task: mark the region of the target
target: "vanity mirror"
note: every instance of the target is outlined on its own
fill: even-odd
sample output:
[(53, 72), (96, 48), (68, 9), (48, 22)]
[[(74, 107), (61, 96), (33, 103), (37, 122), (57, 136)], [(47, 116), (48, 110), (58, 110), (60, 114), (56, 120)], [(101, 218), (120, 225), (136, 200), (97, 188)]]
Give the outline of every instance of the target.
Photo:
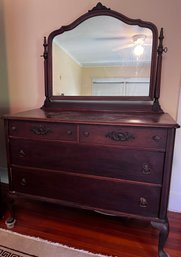
[[(158, 34), (156, 26), (152, 23), (143, 21), (139, 19), (131, 19), (98, 3), (96, 7), (86, 13), (70, 24), (54, 31), (48, 36), (48, 43), (44, 37), (45, 80), (46, 99), (44, 108), (49, 107), (51, 103), (75, 101), (94, 102), (99, 101), (99, 103), (106, 101), (114, 103), (120, 101), (147, 101), (156, 102), (156, 107), (152, 108), (158, 111), (160, 110), (158, 102), (159, 94), (159, 69), (157, 57)], [(161, 55), (164, 50), (161, 43), (160, 47)], [(160, 39), (163, 40), (163, 34)]]
[(53, 96), (63, 95), (64, 96), (148, 96), (150, 95), (150, 80), (152, 52), (152, 32), (150, 29), (141, 27), (137, 25), (129, 25), (113, 17), (104, 15), (102, 16), (96, 16), (85, 20), (73, 29), (57, 35), (53, 37), (52, 44), (52, 51), (51, 55), (52, 59), (52, 92)]

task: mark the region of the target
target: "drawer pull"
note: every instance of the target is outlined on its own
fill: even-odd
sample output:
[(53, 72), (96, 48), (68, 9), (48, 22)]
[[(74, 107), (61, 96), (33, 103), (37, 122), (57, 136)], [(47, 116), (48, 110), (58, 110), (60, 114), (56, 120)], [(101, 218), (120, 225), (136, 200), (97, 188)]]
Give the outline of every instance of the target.
[(12, 126), (11, 129), (12, 131), (16, 131), (17, 130), (16, 126)]
[(87, 137), (89, 136), (89, 132), (88, 131), (84, 131), (84, 136)]
[(142, 170), (143, 174), (148, 175), (152, 174), (151, 173), (151, 169), (149, 165), (150, 164), (144, 163), (142, 167)]
[(125, 141), (129, 141), (135, 139), (134, 135), (130, 134), (132, 133), (126, 132), (119, 132), (113, 131), (108, 133), (106, 135), (104, 135), (112, 140), (116, 141), (120, 141), (124, 142)]
[(26, 186), (27, 184), (27, 182), (25, 178), (22, 178), (20, 183), (22, 186)]
[(20, 158), (24, 158), (26, 155), (24, 151), (22, 150), (19, 151), (19, 156)]
[(161, 136), (156, 135), (154, 136), (153, 137), (152, 139), (156, 142), (159, 142), (161, 138), (159, 137)]
[(67, 130), (67, 134), (70, 135), (72, 135), (72, 131), (71, 130)]
[(51, 132), (52, 132), (51, 129), (45, 126), (41, 125), (37, 126), (32, 127), (31, 131), (35, 134), (38, 135), (46, 135)]
[(147, 201), (144, 197), (140, 197), (139, 204), (141, 208), (146, 208), (148, 206), (148, 202)]

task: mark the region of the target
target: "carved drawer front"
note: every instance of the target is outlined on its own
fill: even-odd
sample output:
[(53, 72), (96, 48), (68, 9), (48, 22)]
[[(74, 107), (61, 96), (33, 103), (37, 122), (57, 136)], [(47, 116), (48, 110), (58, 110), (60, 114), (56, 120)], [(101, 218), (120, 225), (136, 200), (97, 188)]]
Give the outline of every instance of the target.
[(166, 129), (154, 128), (139, 128), (131, 127), (111, 126), (107, 126), (85, 125), (81, 125), (80, 128), (80, 142), (83, 143), (102, 144), (122, 146), (134, 146), (150, 148), (160, 148), (164, 149), (166, 144), (166, 139), (167, 133)]
[(9, 135), (14, 137), (18, 137), (34, 139), (50, 139), (54, 140), (71, 141), (76, 141), (77, 139), (77, 126), (73, 124), (65, 124), (55, 123), (39, 122), (19, 121), (10, 121), (9, 124)]
[(135, 183), (126, 183), (119, 180), (103, 180), (92, 177), (75, 175), (68, 175), (64, 173), (42, 170), (30, 169), (12, 168), (12, 179), (13, 183), (11, 189), (15, 191), (49, 198), (56, 199), (78, 206), (87, 207), (91, 209), (95, 209), (120, 212), (124, 212), (134, 214), (157, 217), (158, 215), (160, 195), (160, 187), (147, 184)]
[(94, 175), (104, 177), (108, 177), (141, 181), (162, 184), (162, 174), (164, 162), (164, 152), (154, 151), (148, 151), (128, 149), (123, 149), (109, 146), (108, 148), (100, 145), (92, 145), (88, 146), (84, 144), (64, 143), (52, 141), (41, 141), (37, 142), (33, 140), (28, 140), (12, 138), (10, 141), (10, 155), (11, 163), (15, 165), (61, 170), (70, 172)]

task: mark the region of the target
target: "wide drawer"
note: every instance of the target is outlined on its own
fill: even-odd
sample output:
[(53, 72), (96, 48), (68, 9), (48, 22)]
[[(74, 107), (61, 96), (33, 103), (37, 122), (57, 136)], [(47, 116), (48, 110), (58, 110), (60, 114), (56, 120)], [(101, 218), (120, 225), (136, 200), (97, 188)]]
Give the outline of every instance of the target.
[(9, 136), (33, 139), (49, 139), (53, 140), (72, 141), (76, 141), (77, 139), (77, 127), (75, 124), (59, 123), (36, 122), (26, 121), (22, 121), (12, 120), (14, 121), (9, 121), (9, 125), (8, 128), (9, 132)]
[(157, 217), (158, 216), (160, 196), (160, 187), (147, 184), (135, 183), (112, 179), (99, 179), (87, 176), (79, 175), (71, 175), (59, 172), (31, 169), (12, 168), (12, 181), (11, 190), (23, 193), (60, 200), (74, 205), (92, 209), (99, 209), (110, 211), (124, 212), (134, 214)]
[(132, 127), (110, 126), (83, 125), (81, 125), (80, 128), (80, 142), (82, 143), (111, 145), (122, 146), (128, 146), (152, 148), (165, 149), (166, 143), (167, 131), (166, 129), (154, 128), (145, 128), (139, 127), (141, 128)]
[(34, 167), (49, 169), (61, 170), (65, 171), (99, 176), (106, 177), (120, 178), (140, 181), (157, 183), (162, 184), (162, 177), (164, 161), (164, 153), (157, 151), (148, 151), (125, 149), (114, 147), (106, 147), (98, 145), (89, 145), (70, 143), (65, 143), (46, 141), (39, 141), (39, 143), (33, 140), (25, 140), (12, 138), (10, 141), (10, 162), (15, 165)]

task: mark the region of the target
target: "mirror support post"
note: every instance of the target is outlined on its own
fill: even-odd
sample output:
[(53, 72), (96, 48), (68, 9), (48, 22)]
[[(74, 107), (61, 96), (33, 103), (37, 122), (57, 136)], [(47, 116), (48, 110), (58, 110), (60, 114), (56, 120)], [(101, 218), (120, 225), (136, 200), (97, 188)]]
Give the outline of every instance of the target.
[(161, 109), (159, 102), (160, 92), (161, 77), (162, 61), (162, 56), (163, 52), (167, 52), (167, 48), (164, 48), (163, 45), (163, 41), (164, 37), (163, 33), (163, 29), (162, 27), (160, 32), (159, 39), (159, 45), (157, 51), (158, 56), (157, 58), (157, 62), (156, 79), (156, 84), (154, 97), (155, 97), (152, 109), (155, 112), (159, 112)]
[(47, 101), (48, 97), (48, 75), (47, 77), (48, 73), (48, 45), (46, 37), (44, 37), (44, 41), (43, 45), (44, 49), (43, 55), (41, 57), (45, 58), (44, 59), (44, 73), (45, 89), (45, 97), (46, 97), (45, 101)]

